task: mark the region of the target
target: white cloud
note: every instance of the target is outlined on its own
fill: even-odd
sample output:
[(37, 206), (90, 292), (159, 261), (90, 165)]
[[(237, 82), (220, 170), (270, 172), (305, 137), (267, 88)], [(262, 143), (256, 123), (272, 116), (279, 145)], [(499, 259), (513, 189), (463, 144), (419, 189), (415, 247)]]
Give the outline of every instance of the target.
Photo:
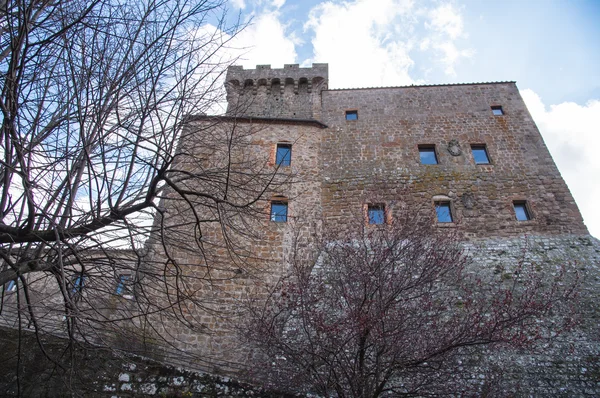
[(462, 15), (450, 4), (442, 4), (436, 8), (429, 10), (421, 10), (428, 20), (425, 23), (425, 27), (429, 31), (430, 37), (425, 39), (421, 44), (420, 48), (425, 51), (431, 48), (437, 52), (438, 56), (438, 61), (443, 65), (445, 73), (450, 76), (455, 76), (456, 74), (454, 67), (461, 58), (471, 58), (474, 53), (471, 49), (459, 50), (455, 43), (456, 40), (467, 36), (464, 31), (464, 27)]
[(436, 2), (435, 7), (427, 8), (419, 4), (421, 8), (416, 8), (414, 0), (357, 0), (349, 2), (338, 2), (330, 1), (319, 4), (312, 9), (304, 30), (312, 32), (313, 57), (310, 61), (330, 63), (330, 86), (335, 88), (346, 87), (385, 86), (404, 85), (423, 82), (414, 80), (410, 73), (414, 63), (410, 53), (414, 50), (431, 53), (435, 63), (448, 75), (455, 75), (454, 67), (462, 59), (472, 56), (473, 51), (457, 48), (456, 40), (466, 37), (461, 11), (450, 4)]
[(285, 3), (286, 0), (273, 0), (272, 3), (273, 6), (278, 9), (282, 7)]
[(425, 26), (440, 33), (445, 34), (452, 39), (456, 39), (464, 35), (462, 17), (454, 8), (451, 4), (444, 4), (428, 12), (430, 21), (426, 22)]
[(232, 0), (232, 2), (233, 6), (238, 8), (240, 9), (244, 9), (246, 7), (245, 0)]
[(600, 196), (600, 157), (597, 153), (597, 149), (600, 145), (600, 100), (591, 100), (584, 106), (571, 102), (567, 102), (556, 105), (551, 105), (548, 110), (539, 96), (533, 91), (525, 88), (521, 93), (563, 177), (567, 183), (577, 203), (591, 234), (600, 238), (600, 214), (597, 203)]
[(443, 56), (439, 59), (444, 66), (444, 71), (447, 75), (451, 76), (455, 76), (456, 74), (454, 67), (454, 65), (458, 62), (460, 58), (464, 57), (468, 58), (472, 56), (473, 54), (472, 50), (459, 50), (453, 42), (450, 41), (440, 42), (434, 44), (433, 47), (439, 51)]
[(384, 86), (408, 84), (413, 83), (408, 72), (413, 63), (409, 53), (413, 45), (412, 40), (402, 40), (401, 34), (409, 30), (398, 30), (398, 24), (406, 23), (406, 28), (411, 24), (409, 12), (412, 8), (412, 0), (359, 0), (352, 3), (340, 3), (326, 2), (318, 5), (313, 8), (305, 25), (305, 30), (311, 30), (315, 33), (312, 40), (314, 55), (313, 62), (328, 62), (330, 66), (330, 87)]
[(295, 49), (295, 44), (296, 40), (294, 35), (286, 35), (286, 27), (279, 21), (279, 12), (267, 12), (254, 17), (252, 24), (241, 32), (235, 39), (232, 44), (240, 53), (240, 59), (236, 64), (242, 65), (246, 68), (253, 68), (259, 64), (271, 64), (275, 67), (281, 67), (287, 63), (294, 63), (297, 57)]

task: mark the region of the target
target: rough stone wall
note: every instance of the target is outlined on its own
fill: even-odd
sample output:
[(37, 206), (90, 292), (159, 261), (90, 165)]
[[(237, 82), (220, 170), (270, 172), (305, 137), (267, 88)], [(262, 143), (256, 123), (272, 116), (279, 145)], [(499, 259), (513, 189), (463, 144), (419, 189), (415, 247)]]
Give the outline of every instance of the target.
[(523, 261), (534, 265), (537, 270), (551, 279), (559, 273), (559, 267), (564, 265), (569, 273), (579, 273), (580, 289), (578, 305), (573, 314), (579, 321), (578, 326), (553, 340), (542, 342), (528, 350), (519, 351), (515, 350), (506, 351), (486, 350), (462, 358), (461, 377), (466, 378), (473, 384), (483, 387), (488, 381), (491, 370), (498, 381), (494, 387), (498, 396), (575, 397), (598, 396), (600, 392), (600, 312), (598, 306), (600, 295), (598, 284), (600, 280), (600, 241), (588, 235), (578, 236), (564, 235), (560, 236), (531, 236), (516, 238), (477, 239), (465, 244), (467, 251), (473, 259), (471, 270), (492, 280), (509, 280), (518, 263)]
[(227, 111), (228, 115), (278, 118), (305, 119), (319, 119), (321, 106), (321, 91), (327, 88), (328, 70), (328, 64), (314, 64), (309, 68), (300, 68), (298, 64), (286, 64), (283, 69), (271, 69), (270, 65), (258, 65), (256, 69), (245, 70), (240, 66), (233, 66), (228, 69), (226, 80), (228, 107)]
[[(32, 333), (22, 333), (20, 337), (16, 330), (0, 329), (0, 348), (4, 354), (0, 369), (0, 389), (3, 397), (82, 397), (105, 398), (144, 397), (274, 397), (292, 397), (273, 391), (267, 391), (261, 388), (224, 377), (189, 371), (156, 362), (146, 358), (132, 355), (119, 355), (114, 352), (83, 344), (67, 349), (68, 342), (59, 338), (47, 336), (43, 337), (46, 352), (42, 353), (38, 348), (36, 339)], [(28, 348), (19, 359), (13, 353), (17, 352), (19, 340)], [(17, 379), (17, 359), (20, 372)]]
[[(284, 258), (288, 254), (296, 233), (308, 238), (315, 225), (294, 229), (289, 227), (298, 219), (320, 220), (320, 182), (319, 153), (321, 128), (314, 123), (294, 122), (242, 122), (224, 121), (217, 126), (205, 129), (207, 123), (212, 123), (212, 119), (191, 122), (185, 140), (181, 143), (182, 153), (177, 167), (192, 173), (218, 166), (218, 159), (226, 158), (223, 154), (207, 149), (207, 139), (212, 141), (215, 129), (244, 131), (244, 146), (240, 155), (252, 161), (254, 167), (266, 176), (272, 175), (283, 182), (265, 193), (249, 212), (243, 215), (244, 223), (241, 229), (246, 235), (230, 235), (238, 255), (243, 256), (234, 262), (228, 249), (224, 246), (219, 224), (203, 224), (202, 239), (207, 250), (202, 255), (195, 240), (190, 238), (200, 236), (185, 205), (172, 192), (161, 202), (161, 207), (167, 210), (165, 222), (165, 248), (161, 241), (152, 238), (148, 244), (147, 266), (158, 271), (176, 264), (182, 282), (193, 291), (192, 302), (185, 305), (185, 312), (178, 319), (156, 320), (156, 333), (169, 337), (170, 344), (189, 355), (195, 355), (202, 359), (193, 366), (218, 373), (224, 368), (233, 371), (245, 362), (246, 351), (240, 347), (235, 328), (245, 308), (245, 301), (249, 295), (257, 297), (264, 293), (263, 284), (275, 281), (281, 274)], [(288, 223), (270, 221), (270, 203), (271, 199), (288, 202)], [(292, 145), (291, 165), (278, 167), (275, 163), (275, 153), (278, 142)], [(208, 206), (196, 205), (196, 211), (202, 215), (212, 211)], [(237, 188), (231, 186), (231, 196), (235, 197)], [(211, 187), (204, 187), (201, 191), (209, 193)], [(246, 164), (234, 162), (233, 168)], [(202, 151), (210, 152), (204, 158)], [(256, 190), (263, 188), (257, 183)], [(242, 170), (251, 174), (252, 170)]]
[[(443, 195), (449, 198), (456, 221), (453, 225), (461, 228), (468, 237), (516, 236), (528, 233), (547, 234), (584, 234), (588, 233), (573, 198), (554, 163), (514, 83), (499, 83), (367, 89), (331, 90), (323, 92), (323, 121), (329, 128), (324, 130), (322, 151), (323, 185), (323, 209), (325, 221), (342, 222), (349, 210), (360, 208), (362, 202), (377, 197), (392, 209), (404, 203), (415, 209), (426, 207), (431, 221), (435, 222), (433, 196)], [(439, 165), (420, 164), (418, 145), (435, 145)], [(516, 221), (512, 200), (526, 200), (532, 215), (531, 221)], [(492, 164), (475, 164), (470, 144), (485, 144)], [(358, 121), (344, 120), (347, 109), (358, 110)], [(490, 106), (502, 106), (505, 115), (494, 117)]]
[[(100, 334), (105, 337), (104, 333), (99, 331), (106, 328), (100, 326), (94, 321), (99, 320), (103, 322), (113, 319), (129, 319), (135, 311), (135, 303), (133, 297), (133, 284), (138, 258), (133, 250), (111, 250), (99, 251), (91, 249), (78, 251), (78, 263), (71, 263), (66, 253), (62, 271), (65, 275), (65, 287), (64, 294), (60, 289), (56, 279), (50, 272), (35, 272), (24, 275), (30, 300), (28, 308), (25, 298), (22, 283), (18, 281), (14, 290), (1, 289), (2, 303), (0, 307), (0, 325), (16, 329), (19, 325), (18, 311), (21, 315), (21, 326), (32, 331), (34, 327), (30, 313), (34, 313), (36, 322), (43, 332), (58, 335), (65, 335), (67, 315), (65, 311), (66, 301), (72, 302), (77, 309), (77, 314), (81, 319), (79, 329), (91, 342), (98, 339)], [(117, 293), (121, 275), (127, 275), (129, 279)], [(83, 275), (84, 283), (78, 288), (74, 287), (73, 282)], [(118, 325), (110, 325), (118, 330), (128, 322), (123, 322)]]
[[(306, 237), (337, 231), (363, 216), (364, 203), (383, 203), (394, 222), (401, 222), (400, 214), (414, 212), (440, 228), (457, 228), (467, 240), (484, 274), (488, 265), (508, 269), (515, 263), (517, 253), (522, 254), (519, 236), (534, 235), (542, 241), (532, 253), (545, 265), (556, 252), (559, 261), (568, 261), (573, 253), (561, 250), (579, 243), (575, 235), (589, 240), (580, 214), (514, 84), (504, 83), (315, 91), (315, 84), (304, 92), (299, 82), (319, 81), (322, 88), (326, 87), (327, 70), (320, 65), (305, 69), (292, 65), (280, 70), (264, 66), (252, 71), (233, 66), (227, 75), (230, 115), (272, 118), (276, 120), (253, 122), (259, 127), (250, 136), (250, 156), (273, 168), (276, 143), (292, 143), (292, 166), (279, 171), (293, 176), (293, 182), (266, 194), (266, 199), (281, 195), (289, 201), (289, 223), (274, 223), (269, 220), (268, 202), (260, 205), (266, 210), (250, 225), (262, 234), (260, 239), (246, 242), (256, 261), (264, 263), (253, 275), (226, 276), (209, 290), (199, 287), (197, 296), (218, 302), (219, 315), (212, 315), (201, 308), (188, 308), (198, 322), (200, 332), (174, 327), (169, 330), (179, 348), (196, 352), (212, 361), (233, 363), (243, 361), (245, 353), (239, 349), (233, 331), (244, 293), (261, 295), (253, 281), (274, 281), (280, 274), (297, 228), (296, 219), (306, 224), (300, 232)], [(200, 135), (208, 133), (200, 122), (190, 124), (189, 129), (204, 132), (190, 135), (181, 145), (192, 154), (207, 150)], [(196, 252), (177, 249), (174, 260), (189, 267), (190, 274), (198, 273), (201, 265)], [(434, 202), (440, 198), (450, 201), (454, 219), (453, 223), (437, 223)], [(420, 164), (419, 145), (433, 145), (439, 162), (435, 165)], [(473, 144), (486, 146), (491, 164), (475, 164), (471, 148)], [(530, 221), (517, 221), (512, 201), (525, 201), (532, 217)], [(579, 356), (597, 356), (591, 334), (586, 333)], [(585, 262), (593, 268), (586, 282), (598, 277), (597, 258), (586, 254)], [(303, 120), (285, 120), (316, 118), (328, 127), (322, 129)], [(160, 247), (151, 245), (154, 259), (164, 258)], [(358, 120), (346, 120), (345, 113), (349, 110), (358, 111)], [(555, 380), (574, 380), (570, 369)], [(501, 106), (504, 114), (496, 117), (492, 112), (491, 106)], [(193, 231), (184, 228), (179, 232), (183, 238)], [(596, 286), (592, 283), (585, 288), (593, 292)], [(166, 208), (173, 205), (167, 200), (161, 205)], [(279, 92), (282, 102), (273, 102)]]
[[(488, 368), (500, 369), (507, 378), (506, 391), (536, 395), (555, 395), (567, 390), (574, 396), (600, 394), (598, 295), (600, 247), (587, 233), (580, 214), (513, 82), (480, 84), (337, 90), (327, 90), (327, 66), (320, 63), (309, 69), (287, 64), (282, 70), (263, 66), (251, 71), (232, 66), (227, 74), (229, 115), (271, 119), (200, 118), (189, 121), (181, 143), (177, 166), (190, 173), (222, 170), (225, 158), (222, 143), (215, 141), (222, 130), (243, 129), (244, 150), (235, 156), (256, 166), (264, 173), (287, 177), (286, 182), (265, 193), (262, 200), (255, 205), (243, 228), (252, 233), (235, 242), (243, 257), (245, 268), (232, 261), (217, 225), (205, 226), (202, 237), (213, 248), (207, 256), (200, 255), (197, 244), (198, 233), (188, 211), (171, 191), (159, 206), (165, 210), (166, 245), (152, 236), (147, 245), (146, 271), (156, 271), (154, 277), (141, 282), (147, 286), (157, 285), (156, 298), (166, 303), (178, 302), (159, 289), (182, 277), (193, 299), (168, 316), (159, 313), (153, 328), (176, 349), (199, 358), (199, 362), (180, 361), (191, 367), (217, 372), (243, 369), (248, 353), (241, 348), (234, 328), (243, 311), (243, 302), (249, 294), (260, 297), (264, 283), (275, 281), (281, 273), (295, 237), (299, 234), (308, 242), (317, 235), (337, 230), (361, 217), (365, 203), (383, 203), (394, 222), (401, 222), (400, 214), (415, 212), (439, 228), (457, 228), (467, 239), (466, 245), (474, 259), (474, 272), (507, 275), (524, 254), (548, 271), (558, 262), (580, 261), (576, 266), (584, 268), (583, 326), (553, 346), (543, 347), (541, 352), (495, 356), (492, 352), (468, 359), (469, 367), (463, 370), (474, 384), (483, 383)], [(446, 198), (451, 204), (454, 223), (436, 223), (434, 198)], [(288, 223), (269, 221), (270, 200), (288, 200)], [(277, 143), (292, 144), (291, 166), (278, 168), (274, 163)], [(439, 164), (423, 165), (419, 157), (419, 145), (434, 145)], [(492, 164), (475, 164), (470, 145), (485, 145)], [(517, 222), (513, 206), (514, 201), (526, 201), (533, 219)], [(214, 209), (201, 203), (197, 207), (199, 214), (210, 214)], [(346, 110), (358, 111), (358, 120), (345, 120)], [(189, 187), (211, 194), (214, 185)], [(503, 116), (494, 116), (490, 107), (502, 105)], [(532, 236), (523, 250), (522, 235)], [(320, 120), (326, 128), (308, 119)], [(166, 360), (178, 362), (173, 355)]]

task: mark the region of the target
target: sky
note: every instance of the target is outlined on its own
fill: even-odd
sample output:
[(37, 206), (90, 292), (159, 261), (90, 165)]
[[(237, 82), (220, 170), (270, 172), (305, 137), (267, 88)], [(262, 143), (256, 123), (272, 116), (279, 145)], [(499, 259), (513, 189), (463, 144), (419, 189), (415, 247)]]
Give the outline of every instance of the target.
[(595, 153), (600, 147), (600, 0), (470, 0), (351, 0), (347, 1), (287, 0), (229, 0), (230, 17), (237, 16), (250, 24), (230, 44), (241, 56), (236, 63), (248, 69), (260, 64), (271, 64), (274, 69), (295, 63), (307, 68), (314, 62), (329, 64), (329, 88), (345, 88), (501, 81), (515, 81), (553, 157), (576, 200), (591, 234), (600, 239), (600, 154)]

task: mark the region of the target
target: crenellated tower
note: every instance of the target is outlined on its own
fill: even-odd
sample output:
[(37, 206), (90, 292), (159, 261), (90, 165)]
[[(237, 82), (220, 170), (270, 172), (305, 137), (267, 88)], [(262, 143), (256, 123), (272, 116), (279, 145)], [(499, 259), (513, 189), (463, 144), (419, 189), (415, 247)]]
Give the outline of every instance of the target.
[(327, 89), (328, 79), (328, 64), (322, 63), (314, 63), (312, 67), (302, 68), (297, 64), (286, 64), (283, 69), (271, 69), (271, 65), (257, 65), (256, 69), (245, 69), (241, 66), (231, 66), (228, 70), (226, 80), (228, 106), (227, 113), (232, 116), (243, 116), (290, 119), (321, 119), (321, 91)]

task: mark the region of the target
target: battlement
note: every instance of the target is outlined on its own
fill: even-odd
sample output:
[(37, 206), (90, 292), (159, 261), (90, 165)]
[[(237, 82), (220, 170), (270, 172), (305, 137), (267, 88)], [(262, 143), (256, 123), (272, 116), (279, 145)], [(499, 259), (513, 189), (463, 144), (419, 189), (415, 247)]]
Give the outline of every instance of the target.
[(230, 66), (227, 71), (226, 82), (228, 105), (228, 114), (235, 114), (239, 116), (250, 116), (280, 118), (297, 118), (310, 119), (319, 117), (317, 110), (320, 106), (320, 95), (322, 90), (327, 89), (328, 77), (328, 63), (316, 63), (309, 67), (303, 68), (296, 64), (285, 64), (283, 68), (272, 69), (270, 65), (257, 65), (255, 69), (245, 69), (241, 66)]
[(328, 80), (328, 64), (324, 63), (315, 63), (310, 67), (302, 68), (297, 64), (285, 64), (283, 68), (278, 68), (272, 69), (270, 65), (258, 65), (253, 69), (244, 69), (243, 66), (235, 65), (228, 68), (226, 80), (228, 84), (234, 87), (251, 87), (255, 88), (259, 85), (265, 85), (269, 87), (279, 84), (281, 86), (291, 82), (296, 86), (305, 83), (311, 86)]

